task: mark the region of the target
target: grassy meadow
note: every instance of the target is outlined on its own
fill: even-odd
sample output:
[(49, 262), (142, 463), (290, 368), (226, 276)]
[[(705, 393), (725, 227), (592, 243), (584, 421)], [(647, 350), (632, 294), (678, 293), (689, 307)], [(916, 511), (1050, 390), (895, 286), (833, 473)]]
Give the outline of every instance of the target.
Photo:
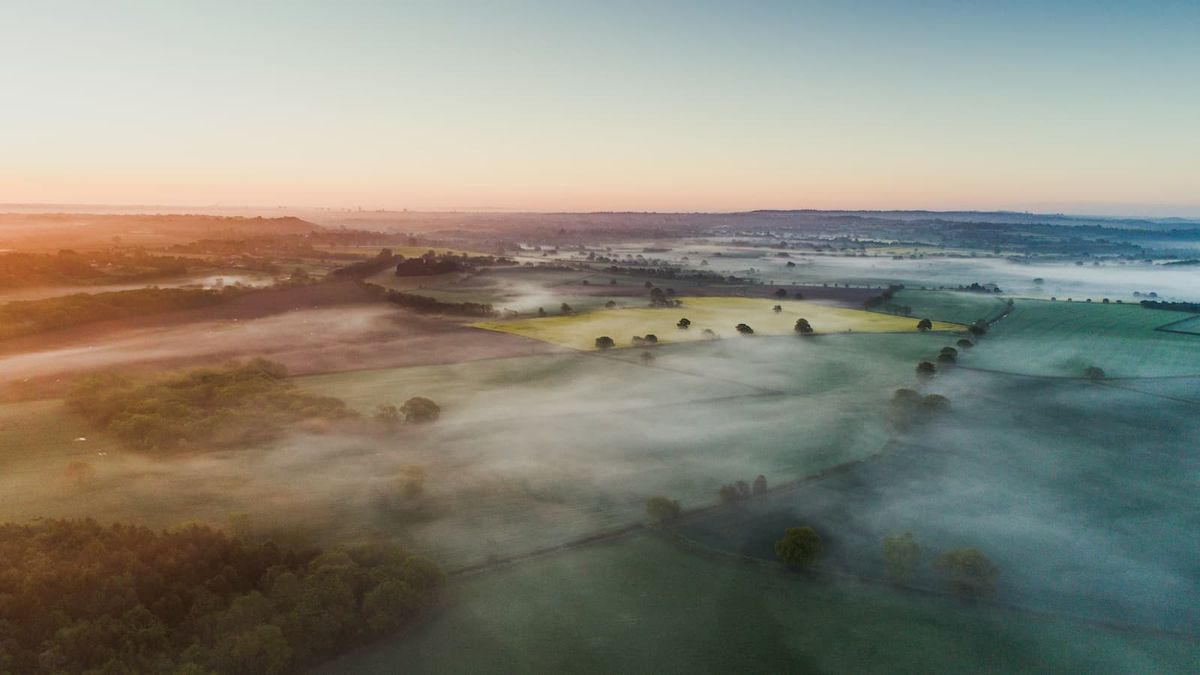
[(326, 665), (319, 673), (569, 672), (586, 673), (854, 672), (859, 673), (1001, 672), (1182, 673), (1191, 671), (1200, 656), (1196, 643), (1110, 631), (1082, 624), (846, 582), (826, 582), (693, 556), (652, 535), (637, 535), (451, 581), (444, 608), (411, 632)]
[[(871, 333), (915, 332), (917, 322), (913, 319), (802, 301), (723, 297), (682, 297), (683, 306), (676, 308), (621, 308), (570, 315), (507, 321), (478, 322), (472, 325), (480, 328), (520, 335), (580, 350), (594, 350), (596, 338), (603, 335), (611, 336), (618, 347), (631, 346), (632, 337), (654, 333), (662, 343), (702, 341), (708, 339), (703, 333), (707, 328), (721, 337), (740, 337), (734, 327), (742, 322), (750, 325), (757, 335), (793, 335), (797, 318), (807, 318), (817, 334), (856, 332)], [(961, 330), (963, 326), (936, 321), (934, 331)], [(675, 324), (684, 316), (692, 322), (689, 330), (680, 330)], [(782, 312), (773, 312), (774, 305), (782, 306)]]
[(1144, 308), (1133, 304), (1112, 304), (1018, 299), (1011, 314), (994, 325), (987, 337), (960, 362), (967, 366), (1031, 375), (1080, 377), (1088, 366), (1100, 367), (1108, 377), (1126, 378), (1200, 375), (1200, 336), (1155, 330), (1160, 326), (1187, 318), (1185, 313)]

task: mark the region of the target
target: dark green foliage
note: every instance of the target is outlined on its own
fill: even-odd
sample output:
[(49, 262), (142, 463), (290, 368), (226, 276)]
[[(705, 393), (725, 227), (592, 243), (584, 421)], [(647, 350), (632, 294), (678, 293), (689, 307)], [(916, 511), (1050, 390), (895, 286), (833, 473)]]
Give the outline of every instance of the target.
[(1200, 313), (1200, 303), (1194, 302), (1170, 302), (1147, 300), (1143, 300), (1139, 302), (1141, 307), (1149, 309), (1155, 309), (1193, 313)]
[(932, 329), (933, 325), (931, 320), (927, 318), (923, 318), (918, 322), (917, 326), (918, 330), (923, 332), (928, 331)]
[(409, 399), (399, 408), (399, 412), (403, 414), (406, 421), (410, 423), (427, 423), (435, 421), (440, 417), (440, 408), (436, 403), (429, 399), (424, 397), (414, 397)]
[(921, 361), (916, 368), (916, 372), (919, 378), (924, 379), (932, 378), (938, 372), (936, 367), (931, 361)]
[(37, 333), (42, 331), (104, 320), (120, 319), (178, 310), (199, 308), (218, 304), (241, 290), (231, 285), (219, 291), (211, 290), (164, 288), (152, 288), (96, 294), (77, 294), (27, 301), (14, 301), (0, 305), (0, 339)]
[(945, 552), (938, 557), (937, 566), (947, 587), (955, 593), (972, 596), (982, 596), (992, 594), (1000, 571), (982, 552), (974, 548), (964, 548)]
[(978, 337), (987, 333), (989, 326), (985, 319), (978, 319), (967, 327), (970, 333)]
[(760, 474), (756, 478), (753, 484), (752, 491), (753, 495), (762, 495), (766, 494), (768, 490), (766, 477)]
[(0, 288), (19, 288), (39, 286), (80, 285), (143, 281), (186, 274), (195, 262), (187, 258), (151, 255), (140, 250), (122, 251), (77, 252), (63, 249), (56, 254), (16, 252), (0, 254)]
[(647, 500), (646, 505), (647, 514), (656, 522), (664, 522), (678, 518), (681, 514), (681, 506), (679, 502), (662, 496), (657, 496)]
[(280, 364), (261, 359), (255, 359), (245, 363), (234, 362), (219, 368), (204, 368), (178, 372), (155, 378), (138, 380), (111, 373), (86, 377), (76, 385), (67, 398), (68, 407), (91, 422), (143, 450), (165, 450), (198, 447), (236, 447), (274, 439), (289, 425), (302, 420), (347, 418), (354, 415), (341, 400), (300, 391), (285, 379), (286, 369)]
[(950, 409), (950, 401), (944, 396), (937, 394), (931, 394), (923, 396), (915, 390), (906, 388), (900, 388), (894, 393), (888, 413), (889, 420), (896, 429), (904, 431), (916, 424), (927, 422)]
[(910, 531), (902, 535), (884, 538), (882, 544), (882, 554), (886, 575), (897, 583), (904, 584), (909, 582), (914, 575), (921, 556), (920, 548)]
[(690, 328), (691, 322), (688, 318), (682, 318), (676, 324), (677, 328), (682, 330), (686, 330)]
[[(402, 292), (394, 290), (387, 290), (385, 297), (387, 301), (422, 313), (437, 314), (447, 314), (468, 316), (487, 317), (495, 316), (497, 312), (491, 304), (468, 302), (455, 303), (451, 302), (443, 302), (427, 296)], [(539, 309), (539, 316), (545, 316), (544, 310)]]
[(1084, 377), (1092, 381), (1100, 381), (1105, 379), (1106, 375), (1103, 369), (1095, 366), (1089, 366), (1084, 369)]
[(747, 499), (752, 495), (751, 490), (749, 485), (744, 481), (739, 480), (732, 484), (723, 485), (719, 490), (719, 495), (723, 503), (730, 503), (740, 501)]
[(615, 346), (614, 340), (608, 336), (600, 336), (595, 339), (595, 348), (602, 350), (606, 350)]
[(750, 335), (754, 334), (754, 330), (748, 325), (744, 323), (739, 323), (735, 328), (739, 334), (746, 335)]
[(102, 526), (92, 521), (45, 521), (25, 526), (0, 524), (0, 558), (6, 562), (0, 574), (0, 671), (21, 673), (146, 672), (291, 673), (402, 626), (431, 604), (445, 577), (433, 564), (384, 544), (324, 552), (245, 541), (201, 525), (160, 532), (129, 525)]
[(794, 326), (794, 331), (799, 334), (805, 336), (812, 335), (814, 331), (808, 320), (804, 318), (798, 318)]
[(819, 560), (823, 554), (823, 545), (820, 537), (813, 528), (805, 526), (786, 529), (784, 537), (775, 543), (776, 555), (780, 562), (793, 569), (804, 569)]
[(395, 276), (400, 277), (425, 276), (432, 276), (466, 270), (466, 265), (455, 256), (429, 257), (421, 257), (401, 260), (396, 263)]

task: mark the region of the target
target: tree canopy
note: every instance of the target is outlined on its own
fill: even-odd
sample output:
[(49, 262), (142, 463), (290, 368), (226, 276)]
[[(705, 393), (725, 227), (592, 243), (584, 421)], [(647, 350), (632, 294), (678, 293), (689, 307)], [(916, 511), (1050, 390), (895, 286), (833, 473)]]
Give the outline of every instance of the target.
[(979, 596), (991, 594), (1001, 571), (982, 552), (975, 548), (963, 548), (944, 552), (938, 558), (937, 567), (943, 576), (943, 581), (950, 590), (958, 594)]
[(775, 550), (778, 560), (792, 569), (800, 569), (807, 568), (821, 558), (823, 554), (823, 545), (820, 537), (812, 527), (795, 527), (787, 529), (783, 537), (775, 543)]
[(104, 526), (90, 520), (43, 520), (30, 525), (0, 524), (0, 559), (5, 560), (0, 586), (0, 671), (25, 673), (148, 672), (292, 673), (405, 625), (431, 604), (445, 577), (434, 564), (383, 543), (321, 551), (317, 548), (291, 548), (242, 540), (199, 524), (157, 533), (143, 527), (119, 524)]
[(418, 396), (408, 399), (399, 409), (407, 422), (416, 424), (427, 423), (435, 421), (439, 418), (441, 410), (437, 404), (428, 398)]
[(657, 522), (664, 522), (678, 518), (682, 512), (680, 503), (663, 496), (657, 496), (647, 500), (646, 505), (646, 510), (651, 519)]
[(145, 450), (165, 450), (203, 446), (218, 447), (236, 447), (274, 439), (289, 425), (303, 420), (348, 418), (356, 415), (340, 399), (303, 392), (286, 380), (286, 368), (280, 364), (262, 359), (254, 359), (244, 363), (232, 362), (222, 367), (192, 369), (139, 380), (108, 372), (83, 378), (68, 395), (67, 404), (71, 410), (137, 448)]

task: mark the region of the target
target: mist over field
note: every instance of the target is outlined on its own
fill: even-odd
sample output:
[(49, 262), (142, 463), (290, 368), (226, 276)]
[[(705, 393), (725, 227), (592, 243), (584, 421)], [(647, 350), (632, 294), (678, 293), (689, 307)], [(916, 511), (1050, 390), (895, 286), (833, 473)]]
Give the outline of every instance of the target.
[(1197, 34), (1200, 5), (1193, 3), (488, 3), (59, 3), (7, 3), (0, 15), (0, 86), (12, 102), (0, 108), (0, 675), (294, 675), (302, 673), (881, 673), (1197, 673), (1200, 662), (1200, 140)]

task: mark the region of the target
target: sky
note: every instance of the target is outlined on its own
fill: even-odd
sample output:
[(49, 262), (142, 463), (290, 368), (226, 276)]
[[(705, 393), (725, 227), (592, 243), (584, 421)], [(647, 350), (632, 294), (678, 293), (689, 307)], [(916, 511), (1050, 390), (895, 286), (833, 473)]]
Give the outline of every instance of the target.
[(0, 203), (89, 203), (436, 209), (723, 211), (765, 208), (858, 208), (1003, 209), (1115, 214), (1200, 216), (1200, 1), (1060, 2), (781, 2), (567, 1), (548, 2), (192, 1), (0, 0)]

